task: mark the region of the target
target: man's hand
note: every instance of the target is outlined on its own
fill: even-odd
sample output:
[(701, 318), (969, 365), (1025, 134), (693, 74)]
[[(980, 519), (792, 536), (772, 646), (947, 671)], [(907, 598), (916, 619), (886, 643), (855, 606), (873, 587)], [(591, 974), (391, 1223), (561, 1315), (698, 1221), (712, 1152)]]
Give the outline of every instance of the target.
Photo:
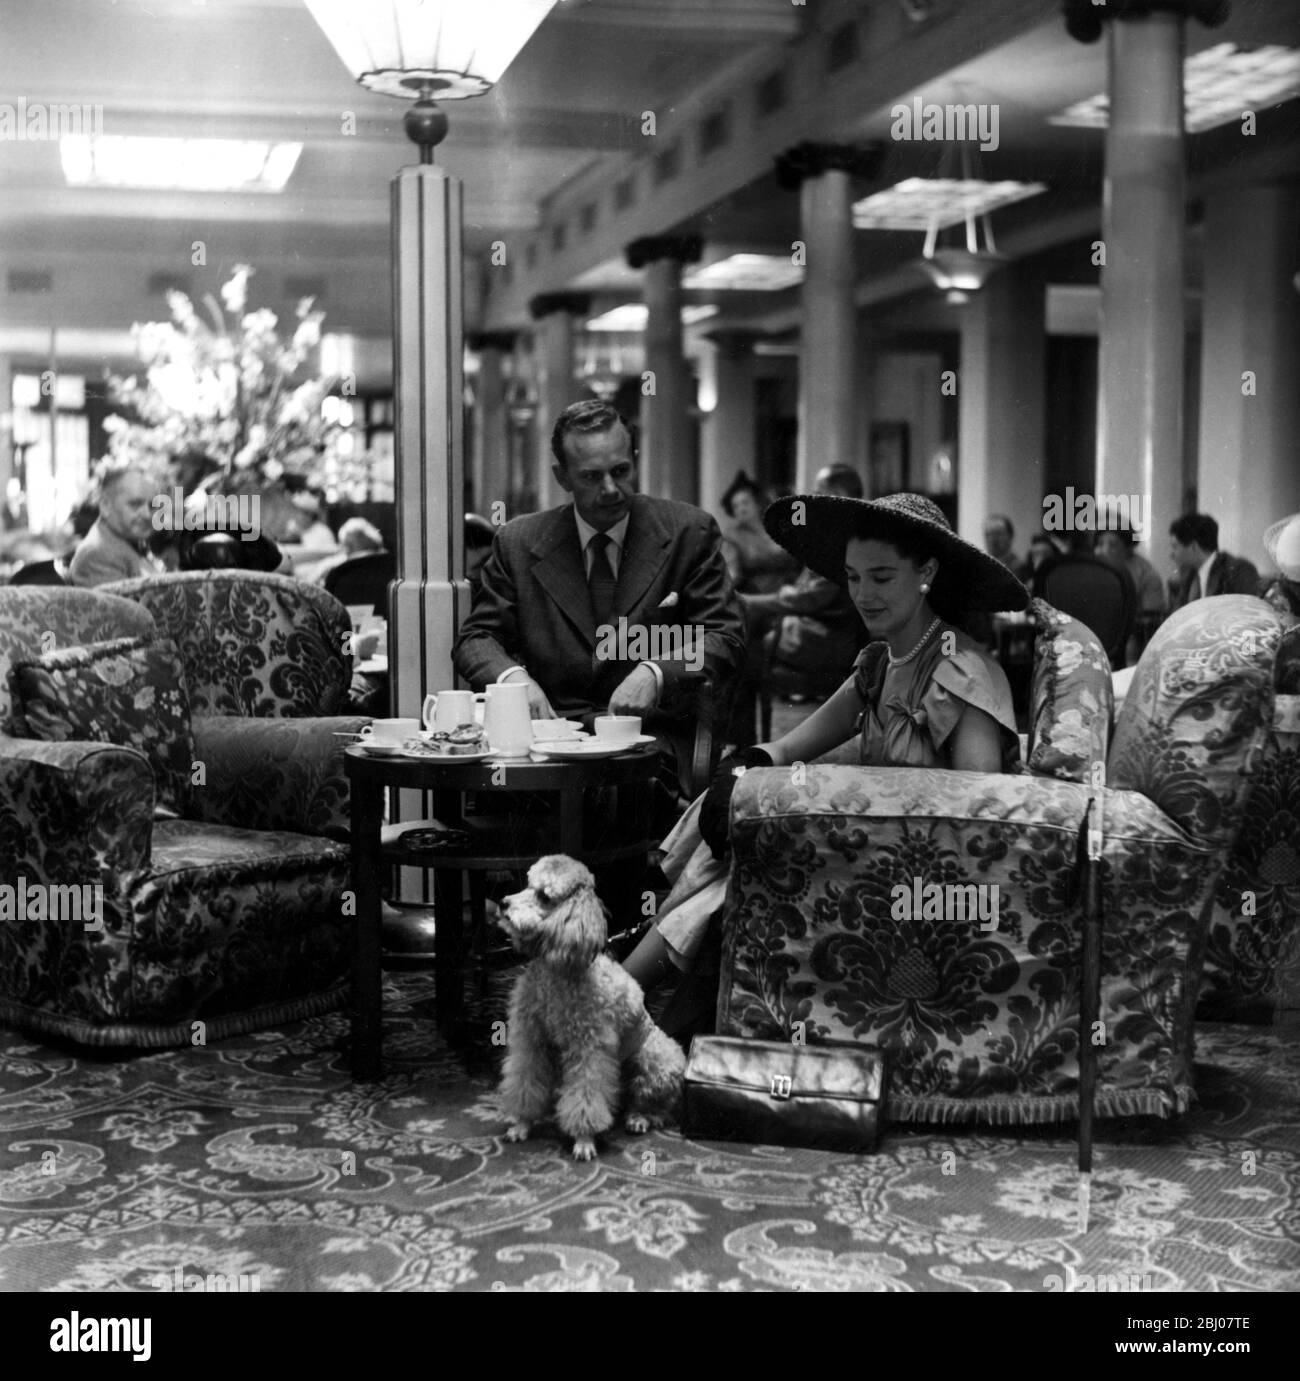
[(633, 715), (644, 716), (656, 708), (658, 693), (658, 681), (654, 673), (648, 666), (640, 665), (633, 670), (611, 694), (609, 704), (609, 713), (615, 715)]
[(553, 719), (560, 718), (552, 708), (542, 688), (535, 682), (531, 680), (521, 682), (525, 686), (530, 716), (533, 720), (542, 719)]

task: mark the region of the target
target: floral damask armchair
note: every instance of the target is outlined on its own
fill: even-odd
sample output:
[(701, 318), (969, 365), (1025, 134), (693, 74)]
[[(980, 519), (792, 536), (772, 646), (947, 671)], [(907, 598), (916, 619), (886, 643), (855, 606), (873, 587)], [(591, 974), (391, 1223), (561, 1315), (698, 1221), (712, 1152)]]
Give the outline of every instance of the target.
[[(253, 718), (185, 711), (181, 743), (160, 760), (143, 718), (160, 704), (185, 707), (183, 664), (144, 605), (94, 588), (0, 588), (0, 884), (51, 897), (54, 889), (103, 889), (95, 921), (38, 914), (8, 895), (10, 912), (0, 924), (0, 1019), (31, 1031), (100, 1046), (151, 1047), (191, 1043), (199, 1020), (209, 1040), (338, 1007), (345, 999), (351, 935), (340, 908), (349, 876), (347, 785), (337, 731), (357, 730), (365, 721), (347, 717)], [(261, 677), (276, 662), (255, 619), (229, 645), (243, 683), (258, 686), (257, 703), (269, 703), (279, 692)], [(92, 700), (99, 708), (85, 737), (67, 737), (67, 728)], [(115, 693), (124, 709), (119, 722), (106, 722), (103, 706)]]
[(1281, 628), (1276, 614), (1260, 600), (1233, 596), (1199, 600), (1168, 619), (1144, 652), (1110, 743), (1104, 788), (1093, 790), (1085, 764), (1057, 764), (1058, 777), (829, 766), (752, 770), (741, 779), (732, 804), (732, 850), (716, 1029), (723, 1034), (764, 1039), (855, 1040), (884, 1046), (890, 1059), (888, 1116), (897, 1120), (1009, 1123), (1072, 1119), (1077, 1113), (1081, 940), (1080, 829), (1091, 797), (1100, 797), (1104, 850), (1101, 874), (1104, 915), (1101, 1009), (1107, 1043), (1098, 1050), (1097, 1114), (1174, 1114), (1191, 1098), (1193, 1020), (1213, 890), (1238, 832), (1249, 782), (1272, 752), (1273, 668)]
[[(337, 741), (323, 739), (315, 719), (348, 715), (351, 623), (346, 608), (325, 591), (287, 576), (238, 570), (184, 572), (112, 583), (98, 589), (133, 601), (150, 615), (159, 636), (171, 639), (178, 647), (188, 690), (197, 757), (208, 766), (205, 792), (194, 798), (195, 817), (204, 820), (250, 820), (257, 828), (294, 829), (302, 818), (316, 831), (346, 840), (349, 827), (347, 786)], [(299, 814), (301, 802), (311, 803), (306, 817)], [(274, 768), (268, 792), (267, 765)]]
[(1205, 1019), (1293, 1025), (1300, 1021), (1300, 622), (1288, 613), (1275, 669), (1276, 710), (1274, 723), (1277, 751), (1254, 778), (1244, 808), (1241, 829), (1217, 885), (1209, 922), (1204, 977), (1198, 1016)]

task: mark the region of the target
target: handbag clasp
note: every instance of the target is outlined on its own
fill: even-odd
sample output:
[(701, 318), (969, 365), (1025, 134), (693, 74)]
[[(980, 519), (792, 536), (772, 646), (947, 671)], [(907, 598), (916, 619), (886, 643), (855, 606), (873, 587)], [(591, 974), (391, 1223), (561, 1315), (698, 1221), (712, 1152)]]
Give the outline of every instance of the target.
[(789, 1074), (772, 1074), (770, 1085), (770, 1094), (774, 1099), (786, 1100), (790, 1098), (792, 1090), (792, 1080)]

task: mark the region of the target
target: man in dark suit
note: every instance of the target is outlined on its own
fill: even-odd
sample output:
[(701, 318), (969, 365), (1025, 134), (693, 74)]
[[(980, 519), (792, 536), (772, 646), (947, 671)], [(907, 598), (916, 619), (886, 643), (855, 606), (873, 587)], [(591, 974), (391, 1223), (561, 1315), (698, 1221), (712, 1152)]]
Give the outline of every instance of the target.
[(1182, 515), (1171, 524), (1171, 557), (1178, 573), (1172, 584), (1172, 608), (1178, 609), (1198, 598), (1227, 594), (1258, 594), (1260, 583), (1257, 569), (1247, 560), (1218, 550), (1218, 523), (1208, 515), (1195, 513)]
[(695, 686), (701, 678), (728, 684), (744, 659), (743, 618), (725, 566), (718, 527), (712, 517), (692, 505), (638, 495), (632, 439), (622, 417), (608, 404), (592, 401), (573, 404), (558, 417), (551, 439), (557, 481), (574, 502), (513, 520), (500, 529), (481, 572), (481, 585), (452, 654), (457, 670), (477, 690), (494, 681), (525, 680), (533, 718), (580, 717), (603, 711), (643, 716), (645, 730), (673, 740), (667, 725), (689, 726)]

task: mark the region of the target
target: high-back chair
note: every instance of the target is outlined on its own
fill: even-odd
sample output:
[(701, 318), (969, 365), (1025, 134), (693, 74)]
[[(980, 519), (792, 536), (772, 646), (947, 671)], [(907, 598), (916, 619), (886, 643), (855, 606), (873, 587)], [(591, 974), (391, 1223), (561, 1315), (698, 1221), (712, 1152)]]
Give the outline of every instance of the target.
[(375, 613), (386, 616), (388, 586), (396, 576), (396, 555), (393, 551), (367, 553), (351, 557), (328, 571), (324, 579), (324, 588), (347, 607), (369, 605)]
[(1137, 613), (1137, 593), (1131, 576), (1123, 569), (1092, 553), (1072, 552), (1050, 558), (1034, 571), (1032, 592), (1056, 608), (1078, 619), (1094, 632), (1105, 649), (1113, 667), (1118, 669), (1124, 666), (1127, 643), (1134, 627)]
[(211, 570), (148, 576), (101, 586), (101, 590), (132, 600), (150, 613), (160, 634), (176, 642), (186, 671), (192, 714), (286, 717), (334, 715), (345, 712), (351, 677), (351, 625), (346, 609), (326, 591), (288, 576), (249, 571)]
[[(762, 1039), (859, 1040), (884, 1047), (890, 1063), (889, 1116), (897, 1120), (1011, 1123), (1073, 1119), (1077, 1114), (1079, 1041), (1101, 1039), (1095, 1105), (1099, 1116), (1179, 1113), (1192, 1097), (1192, 1031), (1211, 898), (1239, 830), (1250, 782), (1269, 762), (1280, 619), (1262, 600), (1233, 596), (1199, 600), (1171, 617), (1147, 646), (1116, 724), (1105, 762), (1057, 754), (1051, 776), (836, 766), (752, 769), (741, 778), (732, 801), (731, 862), (716, 1026), (721, 1034)], [(1104, 920), (1099, 1031), (1080, 1032), (1081, 942), (1080, 830), (1091, 800), (1102, 835), (1101, 880)], [(1057, 660), (1058, 695), (1093, 656), (1072, 630)], [(1077, 706), (1058, 718), (1088, 728)]]

